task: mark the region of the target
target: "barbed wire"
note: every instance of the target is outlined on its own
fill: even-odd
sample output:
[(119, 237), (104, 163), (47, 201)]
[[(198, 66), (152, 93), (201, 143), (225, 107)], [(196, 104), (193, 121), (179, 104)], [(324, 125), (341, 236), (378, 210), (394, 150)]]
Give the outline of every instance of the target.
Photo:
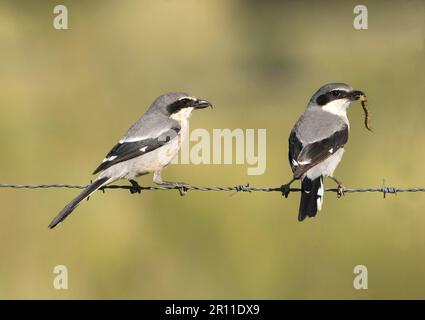
[[(189, 190), (202, 191), (223, 191), (246, 192), (279, 192), (284, 193), (285, 189), (281, 186), (275, 187), (253, 187), (248, 184), (244, 185), (226, 186), (221, 187), (197, 186), (186, 184), (181, 184), (179, 185), (167, 185), (151, 186), (129, 185), (109, 185), (101, 187), (99, 190), (105, 191), (107, 189), (126, 189), (133, 193), (140, 193), (143, 191), (178, 190), (182, 196)], [(385, 186), (385, 180), (381, 187), (377, 188), (344, 188), (344, 193), (364, 193), (369, 192), (382, 193), (385, 199), (386, 194), (393, 194), (409, 192), (425, 192), (425, 188), (417, 187), (409, 188), (389, 187)], [(56, 188), (79, 189), (84, 189), (89, 185), (57, 184), (0, 184), (0, 188), (27, 189), (41, 189)], [(327, 188), (324, 192), (333, 192), (337, 193), (341, 190), (337, 188)], [(300, 192), (301, 188), (290, 188), (289, 192)]]

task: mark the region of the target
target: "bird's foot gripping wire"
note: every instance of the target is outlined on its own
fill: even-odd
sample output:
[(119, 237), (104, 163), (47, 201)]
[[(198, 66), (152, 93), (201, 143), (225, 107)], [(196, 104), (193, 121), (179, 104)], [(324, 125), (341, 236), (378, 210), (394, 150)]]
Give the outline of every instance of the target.
[(342, 182), (341, 182), (335, 178), (330, 176), (330, 177), (337, 185), (337, 198), (341, 198), (341, 196), (345, 195), (346, 188), (343, 186)]
[(175, 185), (179, 191), (180, 195), (181, 196), (185, 196), (187, 193), (189, 189), (190, 185), (186, 183), (178, 182), (180, 183), (176, 183)]
[(173, 186), (179, 191), (180, 195), (181, 196), (185, 196), (190, 187), (190, 185), (184, 182), (177, 182), (163, 181), (159, 181), (161, 182), (156, 182), (157, 184), (162, 185)]
[(187, 191), (192, 187), (188, 184), (183, 182), (177, 182), (163, 181), (161, 175), (162, 170), (159, 170), (154, 172), (153, 180), (155, 184), (162, 185), (174, 186), (174, 188), (179, 190), (180, 196), (183, 196), (187, 194)]
[(141, 186), (139, 185), (137, 181), (133, 180), (129, 180), (129, 182), (130, 182), (132, 186), (130, 188), (130, 190), (129, 188), (131, 194), (139, 193), (140, 194), (142, 190)]
[(345, 195), (346, 188), (341, 184), (340, 183), (337, 187), (337, 198), (339, 198), (344, 195)]
[(280, 188), (282, 193), (282, 196), (285, 196), (285, 198), (288, 198), (289, 195), (291, 190), (290, 189), (291, 184), (296, 180), (294, 179), (293, 179), (288, 183), (283, 185), (282, 184)]

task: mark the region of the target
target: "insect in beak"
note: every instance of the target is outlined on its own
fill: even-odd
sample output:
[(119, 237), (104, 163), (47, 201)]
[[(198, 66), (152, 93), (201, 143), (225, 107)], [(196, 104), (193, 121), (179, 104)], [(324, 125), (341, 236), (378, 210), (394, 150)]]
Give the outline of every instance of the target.
[(365, 119), (364, 122), (366, 129), (372, 132), (373, 132), (371, 127), (370, 126), (370, 116), (369, 111), (367, 107), (367, 100), (365, 94), (361, 95), (359, 99), (365, 115)]

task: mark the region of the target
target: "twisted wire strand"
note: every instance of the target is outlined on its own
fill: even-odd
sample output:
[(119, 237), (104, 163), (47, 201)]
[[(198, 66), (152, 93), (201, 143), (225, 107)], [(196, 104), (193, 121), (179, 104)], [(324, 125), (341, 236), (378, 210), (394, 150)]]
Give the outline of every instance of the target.
[[(144, 186), (135, 187), (130, 185), (108, 185), (101, 188), (99, 190), (114, 189), (123, 189), (132, 190), (137, 189), (136, 191), (178, 190), (182, 190), (186, 191), (190, 190), (201, 191), (225, 191), (248, 192), (283, 192), (282, 186), (276, 187), (253, 187), (248, 184), (247, 185), (225, 186), (222, 187), (218, 186), (198, 186), (183, 184), (185, 185)], [(374, 192), (383, 193), (385, 198), (385, 194), (393, 194), (409, 192), (425, 192), (425, 188), (416, 187), (410, 188), (388, 187), (384, 185), (379, 188), (345, 188), (344, 193), (357, 193)], [(0, 184), (0, 188), (27, 189), (41, 189), (56, 188), (79, 189), (84, 189), (89, 185), (59, 184)], [(325, 192), (338, 192), (338, 188), (326, 188)], [(289, 192), (300, 192), (301, 188), (290, 188)]]

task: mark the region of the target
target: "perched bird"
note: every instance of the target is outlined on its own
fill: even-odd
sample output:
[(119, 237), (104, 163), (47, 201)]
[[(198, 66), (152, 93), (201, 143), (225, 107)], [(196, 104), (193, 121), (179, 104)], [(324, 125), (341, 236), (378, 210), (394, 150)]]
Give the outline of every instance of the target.
[(334, 171), (341, 160), (344, 152), (344, 145), (348, 142), (349, 128), (349, 123), (346, 112), (351, 103), (365, 96), (362, 91), (355, 90), (349, 85), (342, 83), (332, 83), (322, 86), (312, 97), (304, 113), (295, 124), (289, 136), (289, 160), (293, 175), (293, 179), (287, 184), (282, 186), (284, 195), (288, 196), (291, 183), (301, 178), (301, 198), (298, 217), (298, 221), (302, 221), (307, 217), (314, 217), (322, 207), (324, 192), (323, 181), (324, 177), (329, 177), (338, 184), (338, 197), (344, 193), (344, 186), (333, 176)]
[(163, 181), (161, 175), (163, 168), (169, 164), (179, 150), (188, 133), (188, 120), (193, 110), (212, 107), (211, 103), (205, 100), (201, 100), (181, 92), (173, 92), (161, 95), (154, 101), (146, 112), (127, 132), (122, 138), (111, 150), (93, 174), (101, 173), (94, 181), (73, 200), (61, 210), (49, 225), (49, 228), (53, 228), (67, 217), (78, 205), (84, 199), (100, 188), (120, 178), (128, 179), (137, 190), (139, 186), (134, 178), (153, 172), (153, 181), (158, 184), (175, 185), (181, 185), (181, 183)]

